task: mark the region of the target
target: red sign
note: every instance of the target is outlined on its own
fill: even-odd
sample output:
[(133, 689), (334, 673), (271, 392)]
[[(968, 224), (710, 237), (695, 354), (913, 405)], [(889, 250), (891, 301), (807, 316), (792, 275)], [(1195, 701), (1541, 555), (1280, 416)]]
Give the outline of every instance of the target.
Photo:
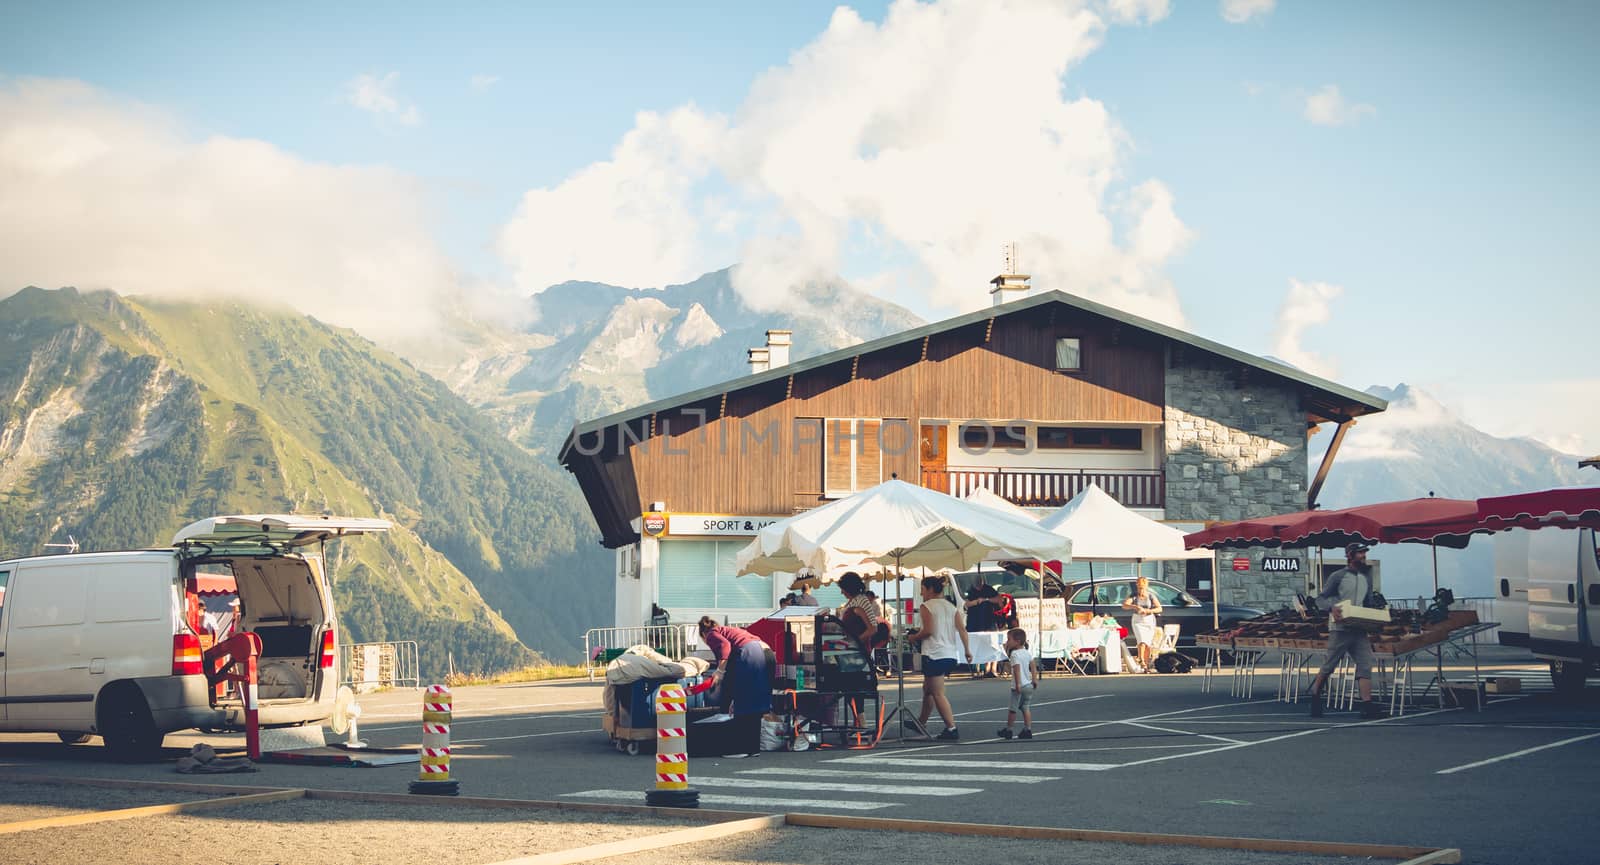
[(658, 537), (666, 531), (667, 524), (667, 520), (666, 516), (660, 513), (650, 513), (644, 515), (642, 519), (642, 525), (644, 533), (653, 537)]
[(1250, 560), (1246, 557), (1240, 557), (1232, 559), (1232, 571), (1246, 571), (1250, 570)]

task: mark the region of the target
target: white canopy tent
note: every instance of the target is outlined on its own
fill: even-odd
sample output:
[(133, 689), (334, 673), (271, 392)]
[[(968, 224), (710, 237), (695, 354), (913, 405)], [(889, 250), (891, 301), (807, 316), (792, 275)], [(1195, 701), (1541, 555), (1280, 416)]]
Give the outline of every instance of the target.
[[(1214, 554), (1207, 549), (1185, 549), (1183, 532), (1131, 511), (1092, 483), (1066, 504), (1039, 520), (1039, 526), (1073, 540), (1074, 559), (1091, 563), (1091, 583), (1093, 579), (1092, 562), (1132, 562), (1208, 559), (1213, 562), (1213, 592), (1215, 597)], [(1213, 612), (1216, 617), (1216, 604), (1214, 599)]]
[[(1070, 560), (1073, 542), (1014, 515), (894, 479), (766, 527), (736, 556), (735, 565), (739, 574), (800, 573), (804, 568), (822, 576), (868, 562), (894, 566), (897, 574), (905, 567), (964, 571), (980, 562), (1007, 559)], [(904, 673), (898, 676), (897, 713), (904, 710)]]
[(979, 486), (975, 488), (965, 496), (965, 500), (988, 507), (1024, 520), (1030, 523), (1038, 523), (1040, 517), (1017, 505), (997, 494), (988, 488)]

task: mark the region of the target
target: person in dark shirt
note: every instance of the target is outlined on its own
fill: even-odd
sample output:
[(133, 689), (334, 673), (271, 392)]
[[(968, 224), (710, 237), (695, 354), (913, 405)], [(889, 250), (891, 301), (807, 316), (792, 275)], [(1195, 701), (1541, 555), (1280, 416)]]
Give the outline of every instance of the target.
[[(979, 572), (973, 585), (964, 596), (964, 606), (966, 614), (966, 629), (969, 634), (997, 631), (1000, 627), (996, 613), (999, 594), (995, 588), (987, 583), (984, 575)], [(997, 672), (998, 663), (990, 662), (973, 671), (976, 675), (980, 673), (985, 677), (994, 677)]]

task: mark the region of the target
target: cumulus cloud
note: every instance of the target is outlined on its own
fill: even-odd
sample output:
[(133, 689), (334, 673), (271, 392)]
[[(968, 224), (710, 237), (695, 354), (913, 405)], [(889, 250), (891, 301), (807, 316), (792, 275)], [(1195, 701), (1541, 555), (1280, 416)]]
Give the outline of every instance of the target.
[(499, 75), (480, 74), (476, 74), (470, 77), (469, 83), (472, 90), (481, 92), (489, 89), (499, 83), (501, 79)]
[(1066, 73), (1100, 46), (1110, 22), (1155, 20), (1166, 14), (1166, 3), (901, 2), (876, 24), (841, 6), (820, 35), (753, 83), (736, 113), (723, 117), (688, 105), (666, 113), (643, 112), (609, 156), (552, 187), (530, 190), (500, 237), (499, 250), (516, 272), (519, 288), (533, 293), (567, 278), (603, 279), (631, 285), (657, 285), (687, 279), (720, 264), (717, 245), (736, 244), (735, 286), (756, 306), (782, 306), (795, 286), (840, 272), (851, 241), (867, 236), (886, 260), (879, 271), (848, 274), (865, 284), (915, 284), (933, 307), (967, 309), (987, 303), (986, 282), (999, 270), (1001, 244), (1016, 240), (1035, 287), (1071, 290), (1171, 324), (1183, 323), (1175, 292), (1163, 273), (1190, 238), (1167, 187), (1155, 178), (1126, 178), (1127, 136), (1101, 101), (1067, 95)]
[(386, 169), (327, 165), (305, 161), (262, 141), (216, 136), (194, 141), (172, 118), (74, 81), (24, 79), (0, 82), (0, 238), (0, 285), (7, 293), (28, 284), (114, 289), (120, 293), (186, 298), (228, 296), (285, 303), (325, 321), (354, 327), (373, 337), (414, 332), (437, 321), (438, 297), (455, 290), (454, 272), (428, 232), (423, 192), (411, 179)]
[(1243, 23), (1257, 16), (1264, 16), (1272, 12), (1275, 7), (1276, 0), (1222, 0), (1220, 7), (1222, 17), (1231, 23)]
[(1170, 13), (1170, 0), (1105, 0), (1104, 6), (1112, 22), (1126, 24), (1154, 23), (1166, 18)]
[(421, 114), (416, 106), (402, 99), (397, 93), (399, 72), (390, 72), (380, 77), (372, 74), (361, 74), (344, 85), (346, 101), (354, 107), (372, 114), (382, 120), (391, 121), (408, 126), (418, 125), (421, 121)]
[(710, 269), (700, 255), (699, 229), (706, 214), (693, 200), (692, 189), (711, 167), (711, 156), (724, 132), (722, 122), (690, 106), (665, 114), (642, 112), (607, 160), (589, 165), (554, 188), (525, 192), (514, 217), (501, 231), (498, 250), (512, 268), (518, 285), (535, 292), (567, 279), (584, 279), (636, 287), (685, 281)]
[(1362, 119), (1376, 114), (1376, 108), (1370, 104), (1351, 102), (1344, 97), (1337, 85), (1328, 84), (1306, 98), (1303, 111), (1304, 118), (1315, 124), (1325, 126), (1341, 126), (1356, 123)]
[(1291, 278), (1290, 288), (1279, 311), (1273, 334), (1273, 354), (1287, 362), (1310, 373), (1331, 379), (1336, 375), (1336, 367), (1318, 355), (1303, 348), (1302, 339), (1307, 328), (1327, 322), (1330, 317), (1330, 303), (1343, 293), (1342, 287), (1322, 282), (1306, 282)]

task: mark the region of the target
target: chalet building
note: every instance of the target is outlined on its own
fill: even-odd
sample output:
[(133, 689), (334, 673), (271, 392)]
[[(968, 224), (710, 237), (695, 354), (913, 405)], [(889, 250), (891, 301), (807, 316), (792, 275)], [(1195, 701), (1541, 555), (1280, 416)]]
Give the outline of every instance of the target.
[[(1056, 508), (1091, 483), (1143, 514), (1187, 527), (1305, 508), (1313, 502), (1349, 423), (1387, 407), (1382, 400), (1289, 367), (1060, 291), (1026, 292), (1026, 277), (997, 276), (993, 307), (797, 362), (788, 362), (789, 332), (771, 331), (768, 346), (751, 350), (749, 375), (576, 425), (563, 446), (560, 461), (577, 478), (607, 546), (617, 551), (616, 625), (646, 624), (656, 603), (682, 623), (708, 613), (742, 623), (774, 608), (790, 580), (734, 576), (733, 556), (761, 526), (895, 477), (958, 495), (983, 486), (1026, 508)], [(1258, 550), (1240, 571), (1231, 553), (1218, 565), (1223, 600), (1275, 608), (1306, 584), (1311, 563), (1287, 571), (1281, 558), (1265, 570)], [(1337, 425), (1333, 445), (1313, 477), (1307, 466), (1308, 436), (1323, 424)], [(1166, 577), (1202, 593), (1210, 587), (1206, 561), (1197, 569), (1168, 565)]]

